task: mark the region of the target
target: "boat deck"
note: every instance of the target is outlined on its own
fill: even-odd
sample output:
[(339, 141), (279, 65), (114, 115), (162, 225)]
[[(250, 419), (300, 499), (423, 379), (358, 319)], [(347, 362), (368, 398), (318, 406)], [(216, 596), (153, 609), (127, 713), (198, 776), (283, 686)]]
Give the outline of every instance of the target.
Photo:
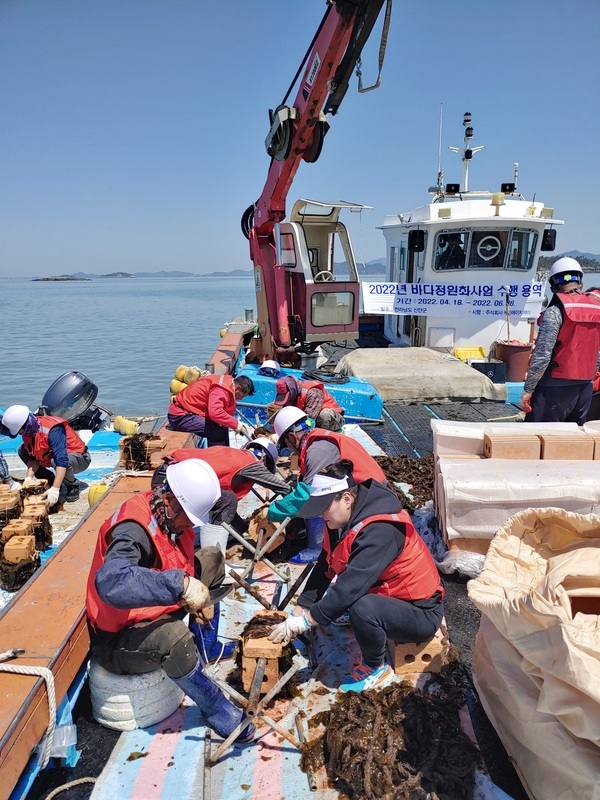
[[(146, 476), (123, 476), (87, 513), (57, 549), (0, 613), (0, 653), (19, 648), (25, 651), (18, 659), (6, 662), (13, 665), (43, 667), (52, 671), (57, 706), (61, 703), (87, 657), (89, 639), (85, 616), (85, 595), (87, 578), (100, 524), (126, 499), (135, 493), (149, 489), (150, 477)], [(26, 767), (31, 753), (42, 737), (48, 725), (48, 704), (44, 679), (37, 676), (0, 672), (0, 770), (3, 779), (0, 785), (0, 799), (8, 798)], [(167, 431), (161, 433), (166, 451), (191, 445), (191, 435)]]
[[(102, 728), (91, 720), (89, 697), (83, 691), (78, 722), (81, 762), (71, 769), (47, 770), (39, 776), (29, 797), (42, 798), (52, 788), (87, 775), (97, 777), (96, 786), (84, 785), (72, 787), (68, 795), (76, 800), (155, 799), (253, 800), (270, 796), (292, 800), (309, 796), (308, 777), (299, 770), (299, 751), (262, 721), (258, 724), (255, 744), (232, 747), (208, 772), (204, 767), (206, 730), (194, 704), (184, 704), (171, 717), (151, 729), (120, 733)], [(366, 425), (354, 433), (370, 444), (372, 453), (415, 456), (432, 452), (431, 423), (432, 418), (481, 421), (516, 415), (518, 408), (503, 403), (485, 402), (478, 404), (452, 403), (433, 406), (386, 404), (383, 423)], [(300, 646), (302, 690), (293, 700), (277, 700), (265, 712), (295, 736), (295, 715), (300, 709), (310, 716), (324, 703), (330, 702), (356, 654), (356, 644), (348, 628), (339, 627), (320, 635), (316, 643), (319, 666), (311, 668), (306, 651)], [(479, 773), (474, 797), (478, 800), (506, 799), (524, 800), (526, 796), (473, 691), (462, 717), (465, 730), (472, 730), (471, 718), (491, 776)], [(450, 640), (461, 648), (467, 671), (470, 663), (470, 650), (478, 625), (478, 614), (468, 599), (463, 582), (444, 577), (447, 590), (446, 617)], [(245, 624), (262, 606), (242, 590), (237, 590), (223, 602), (223, 621), (219, 629), (221, 639), (236, 638)], [(274, 575), (261, 564), (255, 573), (253, 584), (266, 599), (275, 591)], [(324, 772), (317, 776), (317, 791), (309, 794), (323, 800), (340, 796), (327, 785)], [(232, 662), (224, 662), (216, 669), (222, 678), (232, 667)], [(108, 508), (97, 508), (104, 518)], [(213, 749), (221, 741), (214, 736)]]

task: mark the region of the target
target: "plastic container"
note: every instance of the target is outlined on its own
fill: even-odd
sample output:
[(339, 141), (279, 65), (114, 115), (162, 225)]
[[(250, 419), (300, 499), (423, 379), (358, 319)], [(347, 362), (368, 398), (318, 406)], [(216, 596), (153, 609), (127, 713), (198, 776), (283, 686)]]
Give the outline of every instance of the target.
[(463, 346), (461, 347), (455, 347), (453, 351), (454, 356), (464, 362), (466, 362), (470, 359), (486, 359), (486, 352), (484, 347), (480, 346), (470, 346), (472, 347)]
[(496, 357), (505, 363), (506, 369), (506, 381), (511, 382), (524, 382), (533, 346), (531, 343), (515, 344), (506, 342), (496, 342), (495, 347)]

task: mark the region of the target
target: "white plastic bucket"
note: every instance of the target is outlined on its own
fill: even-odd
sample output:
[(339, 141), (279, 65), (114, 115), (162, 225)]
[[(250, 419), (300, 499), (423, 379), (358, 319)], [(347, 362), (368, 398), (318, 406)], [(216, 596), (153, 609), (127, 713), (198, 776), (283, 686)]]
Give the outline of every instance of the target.
[(228, 533), (221, 525), (205, 524), (200, 527), (200, 547), (210, 547), (208, 546), (218, 547), (225, 557), (228, 537)]

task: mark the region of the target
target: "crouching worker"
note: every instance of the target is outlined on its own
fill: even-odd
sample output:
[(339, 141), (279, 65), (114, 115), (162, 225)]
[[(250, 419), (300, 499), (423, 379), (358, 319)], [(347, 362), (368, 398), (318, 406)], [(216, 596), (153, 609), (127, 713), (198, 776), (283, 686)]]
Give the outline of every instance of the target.
[[(244, 715), (203, 672), (206, 661), (202, 654), (203, 646), (184, 622), (186, 615), (198, 616), (211, 603), (210, 594), (221, 585), (225, 575), (223, 554), (217, 547), (203, 548), (194, 555), (194, 526), (205, 522), (211, 508), (221, 495), (215, 471), (202, 461), (190, 459), (167, 467), (165, 484), (147, 492), (138, 494), (125, 501), (101, 527), (87, 585), (87, 614), (90, 631), (92, 657), (107, 671), (117, 674), (140, 674), (161, 669), (195, 702), (210, 727), (225, 739), (240, 723)], [(237, 741), (249, 741), (254, 733), (254, 726), (248, 722)]]
[(60, 501), (73, 502), (78, 501), (80, 494), (80, 484), (75, 475), (87, 469), (92, 461), (85, 443), (65, 419), (54, 416), (47, 416), (30, 413), (29, 407), (21, 405), (11, 405), (2, 415), (2, 424), (8, 431), (12, 439), (21, 434), (23, 442), (18, 449), (18, 456), (28, 466), (24, 486), (28, 485), (32, 478), (47, 480), (49, 487), (45, 499), (50, 510)]
[(442, 622), (444, 590), (433, 558), (393, 492), (371, 478), (356, 485), (352, 476), (353, 462), (343, 460), (324, 469), (314, 477), (310, 489), (310, 497), (297, 513), (302, 517), (322, 516), (327, 527), (322, 553), (299, 598), (295, 614), (274, 627), (268, 637), (273, 641), (286, 643), (314, 625), (328, 625), (346, 612), (362, 654), (361, 661), (339, 688), (344, 692), (371, 689), (393, 674), (385, 656), (388, 638), (400, 643), (426, 641), (436, 632)]

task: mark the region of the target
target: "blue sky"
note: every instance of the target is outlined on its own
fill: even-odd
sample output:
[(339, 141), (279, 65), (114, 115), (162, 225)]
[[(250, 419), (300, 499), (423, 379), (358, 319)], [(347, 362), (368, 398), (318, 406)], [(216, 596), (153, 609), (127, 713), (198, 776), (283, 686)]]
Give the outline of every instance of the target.
[[(269, 164), (263, 143), (269, 128), (267, 112), (281, 102), (324, 13), (325, 0), (82, 0), (1, 0), (0, 11), (0, 276), (177, 269), (198, 273), (251, 267), (247, 244), (240, 231), (240, 215), (262, 192)], [(357, 258), (367, 261), (386, 255), (380, 225), (385, 214), (403, 212), (428, 201), (427, 188), (436, 181), (440, 103), (444, 117), (442, 161), (446, 181), (461, 181), (461, 161), (447, 145), (463, 146), (462, 112), (473, 113), (474, 144), (487, 146), (473, 161), (469, 187), (498, 190), (501, 182), (512, 180), (513, 162), (518, 162), (520, 192), (548, 204), (567, 224), (558, 231), (557, 249), (600, 253), (599, 57), (600, 0), (453, 0), (395, 0), (381, 89), (358, 96), (354, 78), (339, 112), (334, 118), (318, 163), (301, 165), (288, 198), (288, 212), (298, 197), (350, 200), (374, 206), (374, 210), (351, 216), (350, 225)], [(379, 24), (363, 54), (363, 81), (369, 82), (377, 72)]]

